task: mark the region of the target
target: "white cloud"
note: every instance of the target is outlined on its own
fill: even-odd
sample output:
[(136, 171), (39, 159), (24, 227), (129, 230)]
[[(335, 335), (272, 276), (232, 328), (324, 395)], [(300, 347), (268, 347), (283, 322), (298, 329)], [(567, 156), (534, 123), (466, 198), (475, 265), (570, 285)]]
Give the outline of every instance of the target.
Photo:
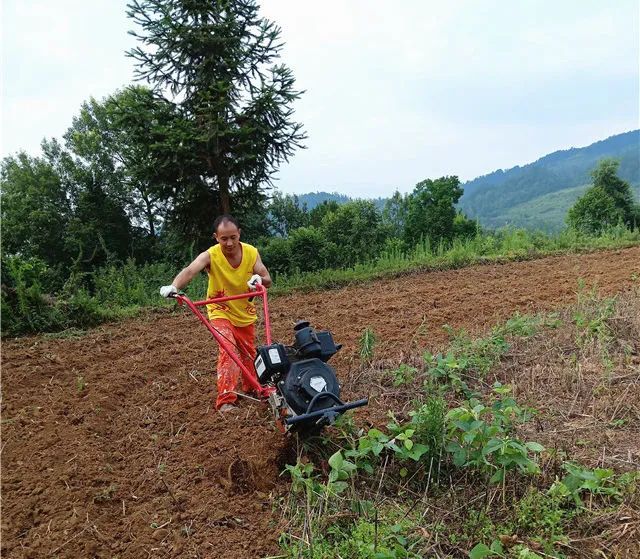
[[(395, 3), (379, 0), (327, 0), (321, 3), (296, 0), (262, 0), (261, 13), (282, 26), (282, 61), (292, 68), (299, 87), (308, 91), (296, 105), (296, 116), (309, 132), (308, 149), (297, 153), (280, 172), (282, 190), (302, 192), (317, 188), (342, 190), (361, 195), (387, 195), (392, 188), (409, 189), (422, 178), (456, 173), (465, 178), (530, 161), (556, 149), (583, 145), (638, 126), (638, 8), (636, 0), (605, 2), (598, 0), (459, 0), (447, 3), (434, 0), (405, 0)], [(4, 154), (22, 148), (35, 152), (43, 136), (61, 136), (84, 100), (91, 96), (102, 98), (133, 79), (132, 61), (123, 54), (135, 41), (125, 33), (134, 26), (125, 18), (125, 0), (60, 1), (4, 0), (3, 124)]]
[(3, 0), (3, 41), (4, 55), (2, 63), (3, 86), (2, 97), (2, 156), (23, 149), (32, 153), (38, 153), (41, 140), (45, 137), (60, 137), (70, 125), (82, 102), (92, 97), (103, 98), (133, 80), (132, 63), (123, 55), (133, 42), (126, 32), (129, 27), (124, 11), (124, 3), (105, 0), (86, 2), (71, 0), (56, 2), (40, 0)]

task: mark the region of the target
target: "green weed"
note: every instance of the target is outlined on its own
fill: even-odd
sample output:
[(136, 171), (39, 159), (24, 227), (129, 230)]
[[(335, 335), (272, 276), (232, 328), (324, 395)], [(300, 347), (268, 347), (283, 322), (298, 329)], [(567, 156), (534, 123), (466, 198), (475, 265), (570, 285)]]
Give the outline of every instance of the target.
[(530, 416), (530, 412), (518, 406), (514, 400), (508, 396), (508, 388), (497, 385), (494, 389), (498, 396), (490, 407), (475, 398), (465, 402), (462, 406), (450, 410), (446, 416), (448, 439), (446, 450), (452, 454), (454, 464), (459, 467), (470, 466), (492, 475), (489, 481), (495, 483), (504, 482), (507, 472), (513, 470), (528, 474), (539, 473), (538, 463), (529, 457), (545, 449), (538, 443), (521, 441), (513, 435), (515, 425), (527, 421)]
[(336, 557), (367, 559), (418, 559), (418, 555), (411, 550), (416, 541), (416, 537), (407, 535), (413, 525), (409, 519), (395, 519), (399, 515), (383, 511), (370, 510), (365, 516), (345, 515), (325, 527), (321, 534), (308, 543), (286, 534), (281, 535), (280, 543), (285, 558), (324, 559)]
[(566, 462), (561, 466), (568, 474), (560, 481), (555, 482), (548, 494), (558, 497), (567, 497), (572, 498), (578, 508), (584, 507), (584, 503), (582, 499), (583, 494), (597, 495), (617, 500), (621, 498), (623, 493), (623, 489), (619, 482), (618, 478), (611, 469), (597, 468), (592, 470), (571, 462)]
[(415, 379), (418, 373), (418, 369), (414, 367), (405, 364), (401, 364), (400, 366), (395, 369), (391, 371), (392, 381), (394, 387), (398, 387), (404, 385), (411, 384)]
[(117, 490), (117, 485), (112, 484), (94, 495), (93, 500), (96, 503), (108, 501), (112, 499)]
[(86, 388), (87, 385), (85, 380), (84, 377), (80, 375), (76, 377), (76, 388), (78, 393), (83, 393)]
[(359, 353), (361, 360), (365, 363), (369, 363), (373, 360), (376, 341), (375, 335), (373, 331), (369, 326), (363, 332), (359, 340)]
[(444, 399), (438, 396), (430, 396), (426, 402), (415, 410), (410, 412), (411, 419), (411, 423), (415, 428), (416, 439), (421, 443), (427, 446), (428, 450), (428, 455), (434, 458), (441, 456), (444, 446), (446, 428), (445, 417), (447, 409), (447, 405)]

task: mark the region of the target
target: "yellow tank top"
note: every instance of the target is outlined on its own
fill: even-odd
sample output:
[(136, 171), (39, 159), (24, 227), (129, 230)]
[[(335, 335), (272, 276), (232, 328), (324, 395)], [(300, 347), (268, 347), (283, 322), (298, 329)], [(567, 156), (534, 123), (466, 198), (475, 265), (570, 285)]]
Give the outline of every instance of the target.
[[(242, 259), (240, 264), (237, 268), (232, 267), (223, 253), (219, 244), (213, 246), (208, 249), (210, 257), (210, 264), (208, 276), (208, 283), (207, 298), (211, 298), (242, 294), (248, 291), (247, 281), (251, 278), (258, 254), (258, 250), (249, 244), (241, 243), (242, 251)], [(234, 326), (246, 326), (256, 321), (256, 309), (255, 304), (247, 299), (239, 299), (215, 304), (207, 305), (208, 314), (210, 320), (218, 318), (228, 319)]]

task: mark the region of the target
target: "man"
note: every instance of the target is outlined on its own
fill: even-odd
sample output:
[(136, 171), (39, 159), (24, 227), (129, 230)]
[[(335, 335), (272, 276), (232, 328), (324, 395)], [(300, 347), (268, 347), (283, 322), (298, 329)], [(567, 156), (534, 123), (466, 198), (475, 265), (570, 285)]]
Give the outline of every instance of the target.
[[(206, 269), (209, 277), (207, 299), (246, 293), (248, 288), (255, 289), (256, 282), (269, 288), (272, 280), (255, 247), (240, 241), (241, 230), (237, 221), (231, 215), (222, 215), (215, 220), (213, 237), (218, 243), (202, 253), (176, 276), (171, 285), (161, 287), (160, 292), (162, 296), (169, 297), (184, 289), (197, 274)], [(238, 348), (238, 355), (245, 366), (256, 375), (253, 362), (256, 353), (254, 324), (257, 318), (255, 303), (245, 298), (207, 306), (208, 315), (213, 327)], [(218, 392), (216, 407), (221, 412), (234, 411), (237, 398), (236, 392), (242, 379), (242, 390), (246, 392), (251, 389), (244, 381), (239, 366), (220, 348), (217, 367), (217, 382)]]

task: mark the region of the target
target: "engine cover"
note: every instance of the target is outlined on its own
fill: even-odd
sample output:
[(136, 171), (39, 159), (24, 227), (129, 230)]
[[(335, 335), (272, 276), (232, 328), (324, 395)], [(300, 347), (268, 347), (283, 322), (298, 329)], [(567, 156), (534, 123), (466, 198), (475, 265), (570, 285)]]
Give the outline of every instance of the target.
[(333, 369), (319, 358), (311, 358), (292, 363), (289, 372), (279, 386), (284, 398), (295, 413), (300, 414), (305, 413), (313, 397), (320, 393), (327, 392), (334, 396), (320, 397), (316, 400), (312, 412), (333, 406), (340, 394), (340, 387)]

